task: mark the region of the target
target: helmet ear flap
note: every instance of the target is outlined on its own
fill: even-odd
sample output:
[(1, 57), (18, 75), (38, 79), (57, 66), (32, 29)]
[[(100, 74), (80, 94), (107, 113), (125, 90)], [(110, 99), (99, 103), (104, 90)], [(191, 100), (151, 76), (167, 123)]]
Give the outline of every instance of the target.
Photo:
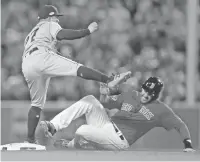
[(152, 101), (157, 99), (159, 96), (159, 94), (152, 93), (154, 94), (150, 95), (152, 96)]

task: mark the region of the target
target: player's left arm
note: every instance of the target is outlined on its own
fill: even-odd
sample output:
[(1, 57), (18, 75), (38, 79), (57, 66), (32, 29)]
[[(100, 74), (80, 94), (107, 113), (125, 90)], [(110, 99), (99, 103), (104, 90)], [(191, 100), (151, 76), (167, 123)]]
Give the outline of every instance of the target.
[(109, 103), (110, 101), (110, 96), (108, 96), (109, 90), (109, 89), (105, 83), (100, 83), (100, 102), (103, 103)]
[(135, 91), (135, 88), (129, 84), (125, 83), (123, 83), (113, 88), (109, 88), (109, 92), (108, 90), (109, 94), (110, 95), (116, 95), (124, 93), (129, 92)]
[(184, 121), (179, 117), (170, 109), (168, 110), (170, 111), (164, 114), (163, 115), (161, 119), (161, 123), (162, 127), (163, 127), (167, 130), (169, 131), (170, 130), (175, 129), (180, 135), (181, 139), (183, 142), (185, 147), (184, 151), (188, 152), (189, 151), (194, 151), (192, 145), (192, 143), (190, 133), (188, 128)]
[(113, 117), (119, 110), (117, 108), (109, 109), (105, 108), (106, 111), (109, 117)]
[(109, 89), (105, 83), (100, 83), (100, 102), (103, 103), (107, 103), (118, 102), (118, 101), (117, 98), (118, 100), (117, 96), (110, 96), (109, 93)]

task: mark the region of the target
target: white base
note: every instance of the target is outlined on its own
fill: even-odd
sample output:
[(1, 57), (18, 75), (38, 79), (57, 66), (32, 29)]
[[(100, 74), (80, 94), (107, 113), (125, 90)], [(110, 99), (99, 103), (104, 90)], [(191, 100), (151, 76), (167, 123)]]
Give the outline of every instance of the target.
[(1, 151), (17, 151), (22, 150), (20, 151), (27, 150), (46, 150), (46, 147), (41, 145), (28, 143), (10, 143), (12, 144), (8, 144), (2, 145), (0, 147)]

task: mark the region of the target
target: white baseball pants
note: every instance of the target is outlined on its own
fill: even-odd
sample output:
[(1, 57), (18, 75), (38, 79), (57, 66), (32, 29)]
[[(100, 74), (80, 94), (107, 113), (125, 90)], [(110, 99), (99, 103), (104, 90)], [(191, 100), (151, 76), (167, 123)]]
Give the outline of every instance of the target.
[[(91, 142), (96, 144), (98, 148), (109, 150), (123, 150), (128, 148), (130, 146), (125, 138), (123, 140), (119, 137), (122, 135), (124, 137), (121, 132), (114, 123), (112, 123), (106, 111), (103, 106), (94, 96), (90, 95), (83, 98), (66, 109), (54, 117), (51, 121), (51, 123), (56, 127), (57, 131), (62, 129), (68, 127), (71, 122), (85, 114), (86, 118), (87, 125), (83, 125), (77, 129), (76, 134), (77, 135), (83, 137), (84, 140)], [(115, 129), (119, 130), (117, 131), (117, 133)]]

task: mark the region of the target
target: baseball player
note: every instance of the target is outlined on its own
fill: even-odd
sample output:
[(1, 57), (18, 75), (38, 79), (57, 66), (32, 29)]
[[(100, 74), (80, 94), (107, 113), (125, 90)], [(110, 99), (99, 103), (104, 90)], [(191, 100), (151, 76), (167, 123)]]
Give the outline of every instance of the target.
[[(87, 96), (62, 112), (49, 122), (47, 121), (42, 121), (41, 124), (45, 132), (46, 136), (51, 137), (58, 131), (68, 126), (71, 121), (85, 114), (87, 125), (83, 125), (78, 128), (75, 134), (75, 138), (71, 141), (65, 140), (57, 140), (56, 143), (68, 148), (85, 148), (115, 150), (123, 150), (128, 148), (141, 137), (147, 133), (147, 132), (156, 127), (162, 127), (167, 130), (176, 129), (180, 135), (185, 147), (183, 151), (189, 152), (193, 151), (190, 134), (186, 125), (173, 111), (173, 110), (163, 103), (158, 100), (160, 93), (163, 88), (163, 84), (158, 77), (151, 77), (145, 81), (141, 88), (141, 92), (134, 91), (132, 87), (126, 84), (111, 89), (106, 86), (101, 86), (100, 90), (101, 94), (100, 101), (104, 103), (107, 102), (113, 102), (119, 106), (110, 110), (106, 110), (99, 101), (92, 96)], [(111, 97), (107, 94), (120, 94), (116, 97)]]
[(87, 29), (80, 30), (64, 29), (58, 24), (59, 20), (58, 17), (63, 15), (59, 14), (57, 8), (51, 5), (45, 5), (40, 11), (38, 15), (38, 19), (39, 21), (35, 27), (31, 31), (26, 38), (24, 44), (24, 51), (22, 59), (22, 71), (28, 85), (30, 91), (31, 103), (31, 107), (28, 114), (28, 133), (27, 142), (32, 143), (36, 143), (35, 136), (35, 132), (38, 122), (40, 118), (40, 114), (45, 104), (47, 91), (51, 77), (62, 76), (76, 76), (80, 77), (84, 79), (97, 81), (108, 84), (108, 86), (112, 86), (117, 83), (122, 81), (126, 76), (130, 74), (129, 72), (120, 74), (118, 77), (109, 77), (93, 69), (84, 66), (67, 58), (58, 55), (57, 51), (55, 46), (57, 41), (66, 40), (72, 40), (81, 38), (89, 35), (97, 30), (98, 26), (96, 22), (90, 24)]

